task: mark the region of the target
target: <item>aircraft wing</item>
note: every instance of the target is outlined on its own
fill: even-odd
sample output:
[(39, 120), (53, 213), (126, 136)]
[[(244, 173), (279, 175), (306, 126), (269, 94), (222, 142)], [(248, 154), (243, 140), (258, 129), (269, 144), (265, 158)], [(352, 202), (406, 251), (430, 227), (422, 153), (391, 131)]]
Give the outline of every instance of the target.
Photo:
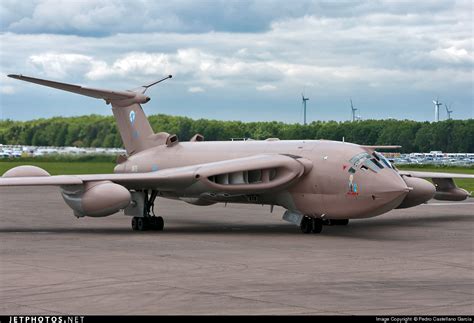
[(8, 77), (37, 84), (54, 88), (95, 98), (104, 99), (108, 101), (113, 100), (118, 100), (134, 98), (136, 95), (136, 93), (129, 91), (115, 91), (83, 87), (78, 85), (71, 84), (52, 81), (46, 80), (20, 75), (10, 74)]
[(310, 161), (296, 156), (290, 156), (275, 154), (266, 154), (183, 167), (169, 168), (153, 172), (141, 173), (106, 174), (82, 175), (70, 175), (50, 176), (44, 171), (37, 176), (23, 176), (20, 168), (29, 166), (19, 166), (17, 171), (10, 170), (0, 177), (0, 186), (32, 186), (45, 185), (62, 186), (81, 185), (88, 182), (109, 181), (119, 184), (129, 189), (153, 189), (162, 191), (183, 192), (187, 191), (196, 194), (219, 192), (217, 193), (250, 194), (271, 190), (277, 190), (289, 186), (311, 169), (312, 165)]
[(399, 174), (403, 176), (431, 179), (435, 185), (436, 189), (435, 199), (442, 200), (459, 201), (463, 200), (472, 195), (472, 192), (470, 193), (463, 189), (458, 187), (454, 181), (454, 179), (474, 179), (474, 174), (443, 173), (433, 172), (406, 171), (399, 171)]
[(474, 179), (474, 175), (469, 174), (449, 173), (431, 172), (409, 171), (404, 171), (400, 170), (399, 172), (401, 176), (402, 175), (421, 178), (442, 179), (464, 178), (465, 179)]
[(191, 178), (191, 174), (185, 170), (177, 168), (172, 172), (169, 170), (165, 170), (149, 173), (114, 174), (73, 175), (43, 176), (36, 176), (0, 177), (0, 186), (62, 186), (81, 185), (88, 182), (105, 181), (109, 181), (120, 184), (129, 188), (147, 188), (154, 187), (155, 185), (161, 188), (165, 187), (168, 188), (166, 184), (171, 180), (172, 183), (181, 184), (181, 180), (188, 177)]

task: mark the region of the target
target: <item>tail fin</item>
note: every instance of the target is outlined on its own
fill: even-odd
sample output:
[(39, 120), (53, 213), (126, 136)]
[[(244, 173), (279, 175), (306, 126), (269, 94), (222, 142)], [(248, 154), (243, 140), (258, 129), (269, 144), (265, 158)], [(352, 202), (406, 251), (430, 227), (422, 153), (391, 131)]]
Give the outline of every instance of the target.
[(9, 77), (58, 89), (105, 100), (107, 104), (111, 104), (113, 113), (126, 151), (130, 155), (152, 147), (156, 145), (155, 136), (146, 116), (140, 104), (146, 103), (151, 99), (144, 94), (148, 88), (171, 77), (171, 75), (156, 82), (146, 85), (134, 90), (122, 91), (117, 91), (89, 88), (76, 85), (35, 78), (19, 75), (10, 74)]

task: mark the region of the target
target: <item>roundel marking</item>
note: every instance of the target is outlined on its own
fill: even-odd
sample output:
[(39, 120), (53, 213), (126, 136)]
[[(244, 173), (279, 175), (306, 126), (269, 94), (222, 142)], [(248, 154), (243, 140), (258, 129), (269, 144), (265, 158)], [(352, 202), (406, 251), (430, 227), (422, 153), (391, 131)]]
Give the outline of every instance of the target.
[(132, 110), (129, 115), (130, 123), (133, 124), (135, 120), (136, 116), (136, 114), (134, 110)]

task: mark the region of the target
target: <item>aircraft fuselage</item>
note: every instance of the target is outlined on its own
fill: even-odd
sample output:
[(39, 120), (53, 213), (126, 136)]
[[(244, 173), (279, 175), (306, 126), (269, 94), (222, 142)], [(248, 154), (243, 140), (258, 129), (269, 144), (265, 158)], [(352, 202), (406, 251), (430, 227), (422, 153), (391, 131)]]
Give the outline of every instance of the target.
[[(310, 161), (313, 165), (310, 171), (299, 181), (282, 192), (274, 193), (270, 192), (252, 196), (238, 196), (222, 198), (209, 196), (203, 198), (208, 202), (229, 202), (259, 204), (280, 205), (292, 211), (315, 217), (324, 217), (330, 219), (343, 219), (371, 217), (387, 212), (399, 205), (410, 190), (396, 170), (380, 162), (381, 167), (367, 167), (365, 163), (372, 157), (371, 152), (358, 145), (347, 143), (321, 140), (288, 141), (278, 140), (250, 141), (200, 142), (181, 142), (170, 147), (163, 145), (146, 150), (131, 156), (115, 168), (115, 173), (138, 173), (151, 172), (164, 169), (202, 164), (263, 154), (282, 154), (298, 156)], [(202, 196), (180, 196), (175, 193), (168, 195), (162, 191), (160, 196), (188, 201), (192, 199), (203, 199)], [(362, 156), (358, 160), (353, 158), (358, 155)]]

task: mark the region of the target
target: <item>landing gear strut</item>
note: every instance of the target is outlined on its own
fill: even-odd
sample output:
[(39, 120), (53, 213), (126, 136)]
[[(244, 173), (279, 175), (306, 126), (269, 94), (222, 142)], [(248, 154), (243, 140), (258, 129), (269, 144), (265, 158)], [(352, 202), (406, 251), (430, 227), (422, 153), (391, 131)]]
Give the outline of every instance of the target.
[(156, 216), (154, 212), (154, 202), (157, 196), (158, 192), (154, 190), (151, 191), (150, 196), (148, 190), (144, 190), (144, 205), (143, 216), (141, 217), (134, 216), (131, 221), (132, 230), (137, 231), (142, 231), (151, 230), (162, 231), (164, 227), (164, 219), (160, 216)]
[(301, 231), (304, 233), (319, 233), (322, 231), (323, 221), (322, 219), (313, 218), (306, 216), (304, 216), (301, 222), (300, 227)]

